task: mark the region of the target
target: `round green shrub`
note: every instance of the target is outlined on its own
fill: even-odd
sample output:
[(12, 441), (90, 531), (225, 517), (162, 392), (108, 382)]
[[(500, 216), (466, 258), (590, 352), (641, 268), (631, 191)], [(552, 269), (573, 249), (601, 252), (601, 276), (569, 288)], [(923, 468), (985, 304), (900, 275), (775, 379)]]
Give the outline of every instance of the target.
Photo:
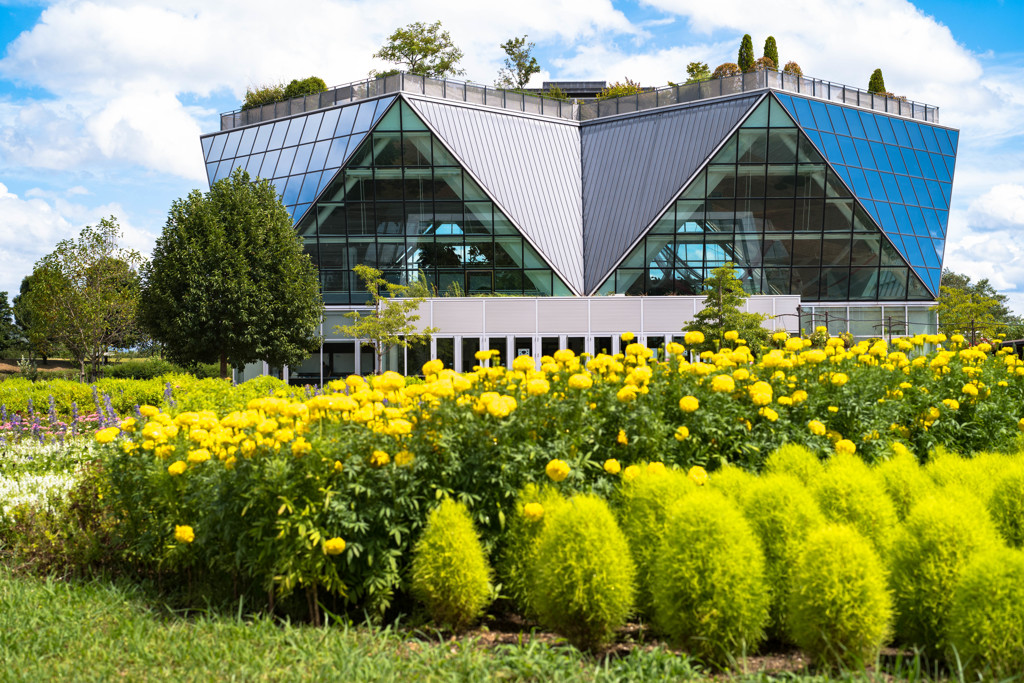
[(491, 594), (490, 581), (491, 571), (484, 551), (468, 510), (464, 504), (446, 498), (430, 514), (425, 528), (414, 549), (411, 567), (411, 588), (413, 595), (425, 605), (435, 623), (460, 631), (477, 619), (489, 603)]
[(921, 468), (916, 457), (904, 448), (889, 459), (877, 465), (874, 470), (886, 493), (892, 502), (898, 519), (904, 521), (917, 501), (934, 489), (934, 482)]
[(698, 490), (676, 502), (669, 510), (668, 527), (655, 560), (652, 590), (656, 625), (675, 644), (712, 662), (725, 663), (738, 656), (754, 651), (764, 638), (769, 614), (769, 593), (765, 580), (764, 557), (757, 539), (736, 505), (722, 494), (712, 490)]
[(965, 458), (938, 445), (929, 454), (929, 460), (923, 469), (939, 487), (948, 486), (957, 486), (974, 491), (982, 500), (987, 500), (992, 490), (994, 482), (990, 472), (979, 466), (979, 462), (972, 458)]
[(788, 601), (789, 631), (794, 643), (817, 663), (822, 665), (861, 666), (872, 661), (888, 637), (893, 613), (892, 600), (886, 586), (887, 578), (883, 566), (871, 543), (850, 526), (841, 524), (826, 524), (809, 534), (791, 570)]
[(670, 469), (659, 473), (651, 473), (641, 467), (642, 474), (631, 481), (623, 482), (618, 489), (614, 501), (614, 510), (620, 527), (626, 536), (637, 571), (638, 582), (637, 609), (639, 613), (649, 618), (652, 614), (651, 590), (653, 565), (661, 541), (667, 529), (667, 513), (669, 506), (697, 488), (693, 481), (681, 470)]
[(956, 667), (956, 658), (983, 680), (998, 679), (1019, 675), (1024, 669), (1024, 552), (1003, 547), (980, 553), (967, 565), (954, 592), (950, 612), (948, 635), (951, 648), (951, 668)]
[[(553, 487), (529, 484), (520, 491), (517, 499), (515, 512), (510, 518), (507, 531), (503, 535), (501, 549), (498, 554), (497, 571), (502, 587), (502, 591), (512, 602), (519, 614), (531, 619), (537, 619), (537, 614), (530, 602), (530, 576), (537, 553), (537, 539), (554, 511), (568, 501)], [(528, 517), (523, 509), (530, 504), (540, 505), (541, 514), (539, 518)]]
[(831, 458), (824, 473), (818, 477), (812, 485), (811, 490), (821, 510), (828, 521), (849, 524), (872, 543), (880, 556), (886, 557), (897, 522), (895, 510), (881, 483), (866, 464), (856, 455), (838, 455)]
[(531, 572), (530, 603), (536, 611), (541, 625), (561, 633), (574, 645), (581, 648), (594, 649), (609, 641), (616, 629), (622, 626), (632, 611), (634, 605), (636, 572), (625, 537), (605, 501), (591, 494), (573, 496), (566, 504), (544, 514), (548, 519), (537, 540), (537, 551)]
[(988, 510), (999, 532), (1008, 545), (1017, 548), (1024, 546), (1024, 465), (1015, 461), (1011, 466), (1005, 468), (1002, 474), (994, 477), (995, 482), (988, 500)]
[(788, 592), (790, 568), (798, 550), (808, 532), (824, 523), (824, 518), (810, 492), (796, 477), (788, 474), (770, 474), (762, 477), (749, 488), (744, 499), (744, 514), (760, 541), (766, 564), (766, 575), (771, 594), (769, 635), (779, 639), (785, 638), (786, 608), (786, 596)]
[(789, 443), (776, 448), (766, 459), (764, 468), (766, 473), (790, 474), (800, 480), (807, 487), (824, 472), (824, 468), (818, 456), (805, 446), (800, 444)]
[(976, 554), (1001, 545), (1001, 540), (982, 503), (968, 493), (958, 490), (944, 489), (918, 502), (903, 524), (891, 554), (892, 581), (896, 611), (896, 637), (900, 642), (925, 648), (931, 656), (943, 653), (953, 591), (965, 567)]
[(741, 503), (747, 489), (757, 479), (755, 475), (737, 466), (727, 464), (709, 474), (708, 488), (718, 491), (737, 503)]

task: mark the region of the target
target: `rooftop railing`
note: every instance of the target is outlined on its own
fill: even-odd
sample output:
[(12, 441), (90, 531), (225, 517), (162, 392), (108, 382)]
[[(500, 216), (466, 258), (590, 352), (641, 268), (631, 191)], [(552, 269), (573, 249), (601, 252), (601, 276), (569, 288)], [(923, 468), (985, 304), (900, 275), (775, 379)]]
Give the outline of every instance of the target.
[(622, 97), (580, 103), (449, 79), (440, 79), (404, 73), (359, 81), (331, 88), (324, 92), (244, 110), (240, 109), (221, 114), (221, 131), (394, 93), (405, 92), (478, 105), (535, 114), (573, 121), (586, 121), (667, 106), (769, 89), (782, 90), (820, 99), (847, 104), (938, 124), (938, 107), (869, 92), (849, 86), (777, 71), (759, 71), (681, 85), (669, 85)]

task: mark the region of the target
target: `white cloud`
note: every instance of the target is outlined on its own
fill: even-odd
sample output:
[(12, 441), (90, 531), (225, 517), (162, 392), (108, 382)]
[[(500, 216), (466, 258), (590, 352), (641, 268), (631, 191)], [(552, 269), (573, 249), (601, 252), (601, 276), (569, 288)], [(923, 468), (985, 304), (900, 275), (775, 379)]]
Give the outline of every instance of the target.
[(997, 184), (987, 192), (971, 202), (968, 211), (971, 228), (978, 230), (1016, 230), (1018, 235), (1024, 228), (1024, 185), (1008, 184)]

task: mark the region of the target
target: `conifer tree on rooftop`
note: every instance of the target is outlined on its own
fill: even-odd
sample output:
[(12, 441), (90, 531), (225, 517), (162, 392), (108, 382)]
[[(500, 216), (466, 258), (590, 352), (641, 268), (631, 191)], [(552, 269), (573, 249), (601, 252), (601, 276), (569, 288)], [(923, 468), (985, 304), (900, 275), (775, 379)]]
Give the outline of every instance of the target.
[(753, 70), (755, 61), (751, 35), (744, 34), (738, 53), (738, 58), (737, 63), (742, 72), (747, 72)]
[(883, 94), (887, 92), (881, 69), (877, 67), (870, 77), (868, 87), (868, 92), (871, 93)]
[(769, 36), (765, 42), (763, 50), (763, 56), (771, 59), (776, 68), (781, 63), (779, 59), (777, 47), (775, 38), (773, 36)]

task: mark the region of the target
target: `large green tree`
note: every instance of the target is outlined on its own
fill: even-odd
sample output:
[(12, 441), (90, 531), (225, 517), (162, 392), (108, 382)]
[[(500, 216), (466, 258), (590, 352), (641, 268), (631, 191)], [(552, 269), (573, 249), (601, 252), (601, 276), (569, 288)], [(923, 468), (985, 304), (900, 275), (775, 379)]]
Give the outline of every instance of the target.
[(873, 71), (869, 79), (868, 92), (871, 93), (883, 94), (887, 92), (882, 72), (880, 68)]
[(940, 281), (940, 291), (936, 305), (930, 309), (938, 313), (940, 331), (948, 335), (956, 333), (963, 334), (976, 343), (982, 338), (993, 339), (1001, 333), (1016, 338), (1021, 331), (1021, 320), (1011, 312), (1007, 305), (1008, 297), (998, 292), (986, 277), (974, 283), (969, 276), (944, 269)]
[(499, 72), (499, 77), (496, 83), (497, 87), (501, 88), (522, 90), (526, 86), (532, 75), (540, 71), (540, 67), (536, 59), (531, 53), (536, 44), (526, 41), (527, 35), (521, 37), (511, 38), (500, 46), (506, 54), (504, 66)]
[(266, 179), (251, 180), (247, 173), (238, 168), (231, 176), (215, 182), (207, 194), (196, 190), (172, 204), (168, 218), (145, 272), (140, 320), (170, 359), (187, 366), (220, 361), (221, 376), (226, 378), (228, 365), (239, 368), (250, 362), (265, 361), (274, 366), (299, 363), (320, 347), (321, 339), (318, 332), (323, 310), (315, 266), (302, 250), (302, 243), (273, 185)]
[(448, 32), (442, 29), (440, 19), (431, 24), (415, 22), (396, 30), (388, 37), (387, 41), (372, 57), (401, 66), (404, 65), (409, 73), (431, 77), (442, 78), (465, 73), (456, 66), (463, 56), (462, 50), (455, 46)]
[(14, 321), (13, 309), (8, 299), (8, 293), (5, 291), (0, 291), (0, 358), (8, 357), (13, 351), (20, 337), (19, 333)]
[(139, 298), (139, 268), (145, 262), (138, 253), (118, 246), (121, 231), (114, 216), (103, 220), (96, 226), (85, 226), (78, 238), (59, 241), (54, 251), (38, 261), (33, 272), (31, 294), (26, 302), (32, 319), (32, 325), (42, 337), (54, 340), (62, 345), (79, 365), (81, 381), (85, 380), (87, 362), (90, 366), (89, 377), (95, 378), (101, 361), (112, 348), (125, 348), (135, 343), (139, 336), (136, 315)]
[(362, 281), (370, 297), (369, 303), (373, 310), (366, 315), (357, 311), (344, 314), (354, 322), (344, 326), (335, 326), (335, 331), (353, 338), (364, 340), (364, 344), (373, 347), (375, 354), (375, 373), (381, 374), (384, 354), (393, 346), (404, 348), (411, 344), (428, 342), (437, 329), (428, 327), (421, 330), (415, 324), (421, 317), (415, 312), (429, 293), (427, 286), (420, 281), (410, 285), (402, 285), (388, 282), (381, 271), (372, 267), (360, 264), (352, 269)]
[(691, 62), (686, 67), (687, 77), (686, 84), (694, 83), (711, 79), (712, 75), (710, 68), (707, 63), (701, 62)]
[(777, 69), (780, 63), (777, 46), (775, 38), (769, 35), (765, 42), (763, 50), (763, 57), (770, 58)]
[(15, 295), (12, 301), (14, 321), (22, 340), (27, 346), (30, 360), (34, 362), (37, 356), (45, 363), (48, 357), (53, 356), (57, 346), (55, 341), (49, 337), (47, 332), (33, 311), (32, 298), (33, 284), (37, 281), (33, 275), (29, 274), (23, 278), (19, 288), (19, 294)]
[(738, 51), (738, 57), (737, 64), (742, 72), (748, 72), (753, 70), (755, 65), (755, 60), (752, 39), (749, 34), (745, 34), (742, 39), (740, 47)]
[(725, 339), (725, 332), (736, 331), (751, 349), (759, 349), (767, 340), (767, 332), (762, 325), (765, 315), (741, 311), (745, 304), (746, 296), (741, 283), (736, 274), (736, 264), (727, 263), (715, 269), (704, 281), (704, 306), (682, 330), (687, 331), (699, 331), (704, 334), (705, 342), (702, 348), (708, 350), (720, 348)]

